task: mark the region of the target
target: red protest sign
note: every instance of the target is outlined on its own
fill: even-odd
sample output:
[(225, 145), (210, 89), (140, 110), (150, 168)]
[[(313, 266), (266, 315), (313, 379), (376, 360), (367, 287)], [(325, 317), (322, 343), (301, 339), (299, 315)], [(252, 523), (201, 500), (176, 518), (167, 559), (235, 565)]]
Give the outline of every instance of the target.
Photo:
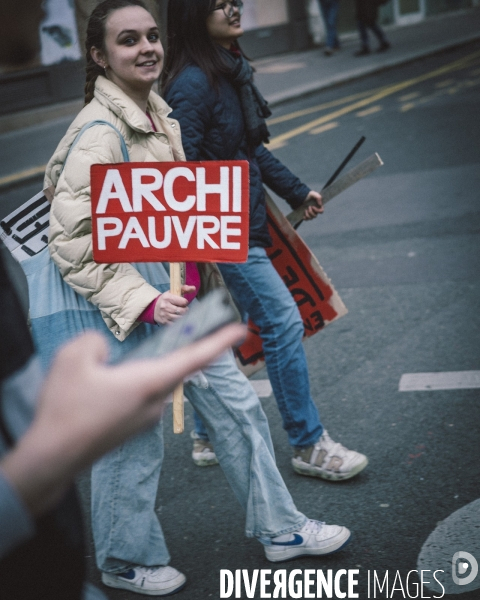
[(98, 263), (127, 262), (246, 262), (248, 253), (249, 227), (249, 174), (247, 161), (207, 161), (199, 162), (126, 163), (102, 165), (96, 164), (91, 167), (93, 259)]

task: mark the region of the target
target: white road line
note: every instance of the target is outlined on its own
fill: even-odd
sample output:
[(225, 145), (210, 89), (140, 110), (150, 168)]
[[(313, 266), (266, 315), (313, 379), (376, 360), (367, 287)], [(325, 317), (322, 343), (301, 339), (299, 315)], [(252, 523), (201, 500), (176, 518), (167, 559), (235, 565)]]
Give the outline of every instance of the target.
[(268, 378), (264, 380), (250, 380), (251, 384), (259, 398), (265, 398), (269, 397), (272, 393), (272, 387)]
[(403, 374), (399, 383), (399, 392), (418, 391), (449, 390), (458, 389), (473, 389), (480, 388), (480, 371), (461, 371), (459, 372), (449, 372), (417, 373)]

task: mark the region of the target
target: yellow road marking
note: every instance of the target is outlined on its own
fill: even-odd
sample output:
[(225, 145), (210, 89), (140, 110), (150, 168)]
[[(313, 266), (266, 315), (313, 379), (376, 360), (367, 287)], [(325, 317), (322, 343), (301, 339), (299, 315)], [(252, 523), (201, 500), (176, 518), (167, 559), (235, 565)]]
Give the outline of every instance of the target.
[(0, 178), (0, 186), (11, 184), (36, 175), (40, 175), (44, 173), (47, 165), (42, 165), (40, 166), (34, 167)]
[[(288, 145), (288, 141), (286, 140), (284, 141), (280, 141), (276, 143), (274, 149), (279, 149), (284, 147)], [(270, 150), (272, 149), (271, 144), (269, 144), (269, 148)]]
[(327, 123), (319, 127), (313, 129), (308, 132), (313, 135), (319, 134), (324, 132), (335, 128), (340, 124), (336, 121), (334, 122)]
[(274, 64), (262, 66), (257, 66), (255, 70), (259, 73), (270, 74), (286, 73), (290, 71), (295, 70), (301, 69), (306, 67), (306, 62), (297, 62), (295, 63), (286, 63)]
[[(475, 79), (468, 79), (464, 81), (458, 82), (450, 88), (441, 87), (430, 96), (421, 96), (420, 92), (415, 92), (401, 96), (398, 100), (404, 103), (400, 108), (400, 112), (406, 112), (420, 105), (426, 104), (440, 95), (455, 94), (463, 89), (476, 86), (480, 84), (480, 78)], [(455, 79), (451, 79), (447, 82), (455, 82)], [(415, 102), (410, 101), (415, 99)], [(480, 75), (480, 69), (478, 71)]]
[(300, 110), (278, 117), (268, 120), (268, 125), (272, 125), (284, 122), (327, 109), (342, 105), (355, 100), (369, 96), (371, 93), (375, 93), (386, 88), (383, 86), (372, 90), (354, 94), (349, 96), (304, 109)]
[(356, 115), (358, 117), (364, 117), (381, 111), (383, 106), (379, 105), (375, 105), (375, 106), (369, 108), (362, 111), (357, 112)]
[(429, 72), (424, 74), (387, 87), (372, 95), (333, 112), (316, 119), (277, 136), (272, 139), (269, 145), (269, 149), (278, 149), (280, 142), (283, 146), (287, 140), (300, 135), (310, 130), (327, 122), (335, 120), (344, 115), (365, 107), (391, 95), (417, 84), (453, 71), (468, 67), (468, 62), (480, 56), (480, 50), (467, 56)]
[(398, 99), (399, 101), (400, 102), (407, 102), (419, 97), (420, 96), (420, 92), (413, 92), (405, 95), (403, 95)]
[(452, 84), (455, 83), (455, 79), (450, 78), (450, 79), (445, 80), (437, 83), (435, 85), (436, 88), (440, 89), (446, 87), (447, 87)]
[(480, 84), (480, 79), (466, 80), (465, 85), (467, 87), (472, 87)]

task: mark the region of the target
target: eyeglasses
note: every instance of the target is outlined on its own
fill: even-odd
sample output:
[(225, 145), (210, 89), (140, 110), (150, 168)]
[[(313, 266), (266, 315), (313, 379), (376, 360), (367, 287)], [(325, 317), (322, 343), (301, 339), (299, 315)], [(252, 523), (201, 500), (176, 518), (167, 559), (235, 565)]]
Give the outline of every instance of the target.
[(236, 8), (241, 16), (243, 12), (243, 0), (227, 0), (229, 1), (223, 2), (210, 11), (211, 12), (222, 9), (224, 13), (227, 18), (231, 18), (234, 14)]

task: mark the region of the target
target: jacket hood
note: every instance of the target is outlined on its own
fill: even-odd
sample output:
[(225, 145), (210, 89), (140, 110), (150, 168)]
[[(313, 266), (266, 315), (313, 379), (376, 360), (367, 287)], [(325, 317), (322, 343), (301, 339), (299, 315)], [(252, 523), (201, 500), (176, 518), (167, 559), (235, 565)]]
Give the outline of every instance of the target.
[[(120, 89), (117, 85), (106, 78), (100, 75), (95, 82), (95, 88), (94, 95), (97, 100), (130, 126), (134, 130), (148, 133), (152, 131), (152, 127), (148, 118), (131, 98)], [(159, 95), (151, 91), (148, 98), (147, 107), (151, 114), (160, 114), (166, 117), (172, 110)]]

